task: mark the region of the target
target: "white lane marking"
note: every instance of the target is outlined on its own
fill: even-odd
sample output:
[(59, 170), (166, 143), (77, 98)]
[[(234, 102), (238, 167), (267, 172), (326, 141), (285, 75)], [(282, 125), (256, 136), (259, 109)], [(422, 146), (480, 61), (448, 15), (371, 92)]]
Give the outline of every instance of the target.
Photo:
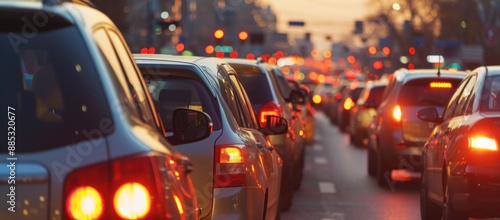
[(334, 193), (336, 192), (334, 184), (330, 182), (319, 182), (319, 188), (321, 193)]
[(322, 151), (323, 149), (323, 145), (317, 144), (316, 143), (313, 147), (313, 150), (318, 151)]
[(323, 157), (316, 157), (315, 159), (315, 163), (318, 164), (327, 164), (327, 159)]

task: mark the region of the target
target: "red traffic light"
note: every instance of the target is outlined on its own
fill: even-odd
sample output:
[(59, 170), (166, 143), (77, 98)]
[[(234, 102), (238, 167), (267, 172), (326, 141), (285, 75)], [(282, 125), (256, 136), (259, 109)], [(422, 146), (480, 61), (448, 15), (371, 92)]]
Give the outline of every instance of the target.
[(232, 58), (237, 58), (238, 56), (238, 52), (233, 50), (234, 51), (231, 51), (229, 55), (231, 59)]
[(176, 48), (177, 53), (178, 52), (182, 52), (185, 48), (185, 45), (182, 43), (178, 43), (175, 48)]
[(410, 47), (408, 50), (409, 54), (411, 55), (415, 55), (416, 51), (414, 47)]
[(249, 35), (246, 31), (240, 31), (238, 35), (239, 40), (244, 41), (248, 39)]
[(214, 31), (214, 37), (218, 40), (222, 39), (223, 38), (225, 34), (223, 30), (219, 29), (218, 29)]
[(377, 70), (379, 70), (383, 68), (383, 64), (382, 61), (375, 61), (374, 63), (373, 61), (373, 65), (372, 63), (374, 69)]

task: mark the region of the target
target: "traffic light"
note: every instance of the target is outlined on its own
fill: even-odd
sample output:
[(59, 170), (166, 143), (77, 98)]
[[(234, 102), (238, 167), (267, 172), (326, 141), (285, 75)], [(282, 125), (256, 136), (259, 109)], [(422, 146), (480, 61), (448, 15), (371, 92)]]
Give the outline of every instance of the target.
[(178, 43), (175, 48), (177, 52), (181, 52), (185, 49), (185, 45), (182, 43)]
[(375, 46), (372, 46), (368, 47), (368, 53), (372, 55), (375, 55), (377, 52), (377, 48)]
[(238, 39), (239, 39), (241, 43), (243, 43), (247, 40), (249, 36), (248, 32), (244, 31), (240, 31), (238, 34)]
[(410, 47), (408, 50), (409, 54), (411, 55), (415, 55), (416, 53), (416, 49), (414, 47)]
[(383, 62), (381, 61), (374, 61), (372, 65), (375, 70), (379, 70), (383, 68)]
[(208, 55), (214, 53), (215, 49), (216, 48), (212, 45), (207, 45), (205, 48), (206, 55), (207, 53)]
[(225, 34), (223, 30), (222, 29), (218, 29), (214, 31), (214, 37), (218, 43), (219, 42), (223, 39), (223, 38)]
[(390, 55), (391, 51), (392, 50), (388, 47), (386, 46), (382, 48), (382, 53), (386, 56)]

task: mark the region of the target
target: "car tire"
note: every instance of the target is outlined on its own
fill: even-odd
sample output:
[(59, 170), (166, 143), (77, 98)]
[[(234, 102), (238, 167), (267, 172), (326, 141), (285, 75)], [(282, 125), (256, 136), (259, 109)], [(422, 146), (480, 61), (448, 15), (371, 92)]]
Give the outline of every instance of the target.
[(450, 194), (448, 185), (445, 185), (444, 194), (444, 202), (442, 214), (442, 219), (445, 220), (468, 220), (468, 216), (465, 215), (456, 211), (451, 204), (450, 199)]
[(377, 174), (377, 159), (376, 152), (370, 147), (368, 147), (367, 160), (367, 167), (368, 175), (372, 177), (376, 176)]
[(420, 212), (422, 220), (440, 220), (442, 216), (442, 207), (439, 205), (430, 200), (427, 189), (426, 182), (427, 177), (426, 177), (425, 173), (422, 173), (422, 180), (420, 192)]
[(382, 159), (378, 153), (377, 156), (377, 160), (376, 158), (377, 164), (377, 177), (376, 175), (377, 184), (381, 187), (388, 187), (389, 185), (389, 181), (391, 181), (391, 169), (387, 168), (387, 166), (383, 160), (383, 157)]
[(354, 132), (351, 136), (351, 143), (356, 146), (361, 147), (363, 144), (363, 138), (358, 134), (360, 133), (355, 133), (355, 130)]

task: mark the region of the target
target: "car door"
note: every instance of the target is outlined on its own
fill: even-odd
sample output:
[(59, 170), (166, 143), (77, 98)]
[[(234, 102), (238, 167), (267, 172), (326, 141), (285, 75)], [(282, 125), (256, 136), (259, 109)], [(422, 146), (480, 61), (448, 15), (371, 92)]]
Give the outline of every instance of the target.
[[(425, 167), (424, 168), (429, 181), (428, 183), (430, 194), (435, 193), (434, 195), (442, 195), (442, 178), (444, 155), (449, 139), (450, 131), (454, 124), (459, 123), (459, 119), (454, 117), (454, 113), (459, 103), (462, 93), (468, 84), (470, 78), (465, 78), (454, 93), (442, 115), (442, 123), (435, 128), (423, 149), (424, 163)], [(440, 196), (436, 197), (436, 199), (441, 198)]]

